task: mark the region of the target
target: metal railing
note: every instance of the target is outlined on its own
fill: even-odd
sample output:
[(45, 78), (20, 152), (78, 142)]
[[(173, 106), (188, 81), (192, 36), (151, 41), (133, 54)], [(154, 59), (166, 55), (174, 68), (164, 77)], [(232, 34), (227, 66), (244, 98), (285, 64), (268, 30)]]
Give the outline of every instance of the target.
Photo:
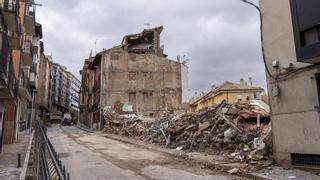
[(54, 148), (49, 139), (47, 136), (46, 130), (41, 123), (40, 120), (36, 120), (35, 139), (34, 154), (34, 158), (33, 173), (36, 180), (70, 180), (70, 175), (66, 171), (65, 167), (62, 163), (57, 153), (54, 149)]

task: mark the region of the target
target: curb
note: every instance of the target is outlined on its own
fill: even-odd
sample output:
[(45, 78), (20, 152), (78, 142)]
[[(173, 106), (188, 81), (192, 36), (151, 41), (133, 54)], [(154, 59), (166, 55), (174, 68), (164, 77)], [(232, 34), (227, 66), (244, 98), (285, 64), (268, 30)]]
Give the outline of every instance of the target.
[(23, 166), (23, 168), (20, 175), (20, 180), (24, 180), (26, 179), (28, 164), (30, 157), (31, 148), (34, 136), (34, 131), (33, 131), (31, 136), (30, 139), (26, 155)]

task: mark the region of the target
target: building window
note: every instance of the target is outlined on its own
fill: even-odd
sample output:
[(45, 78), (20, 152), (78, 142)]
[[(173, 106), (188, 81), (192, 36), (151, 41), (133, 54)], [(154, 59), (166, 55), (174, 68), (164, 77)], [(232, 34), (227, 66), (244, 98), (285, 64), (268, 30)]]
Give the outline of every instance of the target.
[(254, 99), (259, 100), (261, 99), (261, 94), (259, 93), (254, 93)]
[(136, 61), (136, 54), (132, 53), (129, 53), (129, 59), (132, 61)]
[(238, 95), (237, 98), (238, 101), (242, 101), (242, 95)]
[(136, 73), (134, 72), (129, 72), (128, 77), (129, 80), (136, 80)]
[(315, 74), (316, 83), (317, 87), (318, 103), (318, 108), (320, 108), (320, 73), (316, 73), (318, 74)]
[(148, 92), (143, 92), (143, 98), (144, 102), (146, 100), (148, 100), (149, 96)]
[(148, 72), (143, 72), (143, 76), (146, 77), (148, 77)]
[(320, 25), (317, 26), (312, 28), (304, 31), (302, 33), (302, 46), (309, 46), (317, 43), (320, 42), (320, 36), (319, 38), (320, 32)]
[(294, 33), (295, 43), (296, 48), (297, 58), (299, 62), (306, 62), (315, 63), (320, 62), (320, 47), (320, 12), (319, 14), (320, 0), (290, 0), (291, 9), (292, 15), (292, 21)]
[(119, 55), (117, 54), (111, 54), (110, 56), (111, 60), (118, 60), (119, 59)]

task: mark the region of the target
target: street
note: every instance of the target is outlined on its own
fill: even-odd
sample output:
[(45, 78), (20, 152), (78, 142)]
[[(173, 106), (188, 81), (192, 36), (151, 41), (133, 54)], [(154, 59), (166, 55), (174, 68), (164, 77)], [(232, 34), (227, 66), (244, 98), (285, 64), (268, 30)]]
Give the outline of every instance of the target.
[(109, 139), (98, 134), (86, 132), (75, 127), (64, 127), (54, 126), (48, 129), (48, 135), (51, 141), (59, 155), (62, 161), (66, 165), (66, 169), (70, 174), (71, 179), (76, 180), (97, 180), (110, 179), (114, 180), (127, 179), (149, 179), (170, 180), (177, 179), (192, 180), (196, 179), (203, 180), (215, 179), (217, 180), (244, 179), (209, 170), (202, 169), (201, 167), (194, 166), (194, 164), (166, 154), (145, 149), (121, 142)]

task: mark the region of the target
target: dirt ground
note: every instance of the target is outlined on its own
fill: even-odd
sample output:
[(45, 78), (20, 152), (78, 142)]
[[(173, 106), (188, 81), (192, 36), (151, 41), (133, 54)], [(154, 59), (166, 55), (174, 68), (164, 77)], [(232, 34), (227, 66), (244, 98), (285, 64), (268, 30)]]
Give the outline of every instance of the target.
[(199, 164), (177, 157), (164, 153), (136, 146), (97, 135), (97, 134), (80, 130), (74, 127), (63, 127), (55, 126), (48, 129), (48, 135), (66, 167), (68, 172), (70, 172), (71, 179), (84, 180), (90, 179), (94, 180), (113, 179), (119, 180), (122, 179), (143, 179), (172, 180), (176, 179), (193, 180), (210, 180), (208, 179), (219, 180), (245, 179), (246, 178), (233, 176), (216, 171), (209, 170), (204, 168)]

